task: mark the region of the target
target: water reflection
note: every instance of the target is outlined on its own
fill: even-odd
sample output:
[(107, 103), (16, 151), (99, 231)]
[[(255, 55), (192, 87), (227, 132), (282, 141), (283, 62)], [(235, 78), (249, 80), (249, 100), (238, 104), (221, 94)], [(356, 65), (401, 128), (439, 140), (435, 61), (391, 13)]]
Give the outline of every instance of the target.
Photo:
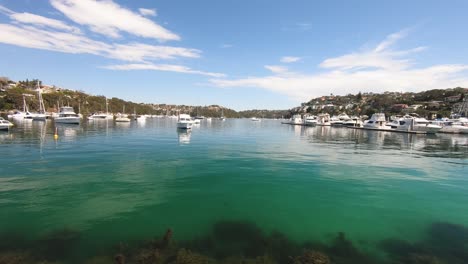
[(190, 142), (191, 135), (192, 131), (191, 130), (183, 129), (177, 129), (178, 139), (179, 144), (189, 144)]

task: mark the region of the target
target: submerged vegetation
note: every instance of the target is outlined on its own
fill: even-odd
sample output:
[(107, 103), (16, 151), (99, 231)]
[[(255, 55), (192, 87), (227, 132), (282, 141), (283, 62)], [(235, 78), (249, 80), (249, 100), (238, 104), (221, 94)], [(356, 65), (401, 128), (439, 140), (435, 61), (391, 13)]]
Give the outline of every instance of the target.
[(285, 234), (275, 231), (270, 233), (266, 233), (253, 223), (241, 221), (222, 221), (215, 224), (209, 232), (203, 236), (189, 241), (174, 241), (173, 232), (170, 228), (159, 238), (128, 244), (122, 242), (107, 248), (95, 249), (91, 252), (81, 252), (80, 247), (84, 240), (79, 233), (68, 229), (61, 230), (47, 234), (35, 240), (30, 240), (9, 234), (2, 234), (0, 245), (0, 264), (40, 263), (44, 264), (48, 263), (125, 264), (209, 264), (213, 263), (238, 264), (363, 264), (369, 263), (400, 264), (457, 264), (468, 263), (468, 229), (463, 226), (442, 222), (433, 223), (428, 229), (422, 241), (411, 242), (395, 238), (390, 238), (382, 241), (374, 246), (384, 254), (376, 254), (362, 250), (342, 232), (337, 233), (331, 241), (317, 241), (313, 240), (301, 243), (289, 239)]

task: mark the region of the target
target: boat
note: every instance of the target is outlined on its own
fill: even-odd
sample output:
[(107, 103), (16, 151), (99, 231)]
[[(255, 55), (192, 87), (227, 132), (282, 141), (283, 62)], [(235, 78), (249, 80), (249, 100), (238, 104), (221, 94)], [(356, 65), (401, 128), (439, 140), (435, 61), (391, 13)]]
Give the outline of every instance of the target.
[(463, 122), (458, 119), (447, 120), (449, 119), (445, 120), (444, 120), (432, 122), (432, 124), (442, 126), (442, 128), (439, 132), (443, 133), (458, 134), (468, 134), (468, 126), (465, 126)]
[(33, 96), (29, 94), (24, 94), (22, 95), (23, 99), (23, 111), (15, 111), (14, 114), (7, 115), (9, 119), (22, 120), (26, 119), (27, 120), (32, 120), (33, 115), (30, 113), (28, 107), (26, 103), (26, 96)]
[(7, 120), (3, 119), (4, 118), (0, 117), (0, 130), (8, 130), (11, 126), (12, 128), (13, 124)]
[(191, 129), (193, 125), (193, 122), (190, 116), (191, 115), (185, 114), (180, 114), (178, 118), (177, 127), (177, 128), (182, 129)]
[(393, 128), (389, 125), (387, 125), (387, 123), (386, 118), (384, 113), (374, 113), (369, 120), (366, 120), (363, 125), (363, 128), (368, 129), (387, 130), (389, 130)]
[(206, 121), (211, 122), (213, 120), (211, 119), (213, 118), (209, 117), (205, 119)]
[(253, 117), (252, 116), (251, 121), (257, 122), (261, 121), (259, 118)]
[(108, 107), (108, 101), (106, 97), (106, 112), (101, 112), (93, 113), (90, 117), (89, 115), (88, 120), (106, 120), (113, 119), (114, 117), (110, 112), (109, 114)]
[(123, 112), (116, 115), (116, 116), (115, 122), (129, 122), (131, 121), (127, 114), (125, 114), (125, 106), (123, 106)]
[(198, 125), (201, 123), (200, 119), (194, 119), (193, 122), (194, 126), (195, 124)]
[(293, 115), (290, 119), (289, 122), (285, 122), (288, 124), (295, 125), (303, 125), (304, 123), (301, 115), (299, 114), (295, 114), (297, 115)]
[(75, 113), (73, 107), (67, 106), (65, 107), (61, 107), (59, 112), (55, 119), (54, 118), (55, 123), (74, 124), (80, 124), (80, 119), (79, 115)]
[(221, 115), (219, 119), (222, 121), (225, 121), (224, 112), (222, 108), (222, 112)]
[(304, 125), (309, 126), (315, 126), (317, 123), (317, 117), (315, 116), (306, 116), (304, 121)]
[(343, 121), (343, 126), (348, 127), (363, 127), (363, 123), (360, 117), (353, 116)]
[(319, 114), (317, 117), (317, 125), (320, 126), (331, 126), (330, 119), (330, 115), (328, 114)]
[(36, 113), (32, 113), (32, 120), (35, 121), (45, 121), (47, 117), (45, 109), (44, 100), (43, 102), (42, 93), (38, 82), (37, 84), (37, 88), (39, 104), (39, 111)]
[(436, 133), (442, 129), (442, 126), (431, 124), (427, 119), (418, 117), (409, 116), (407, 115), (390, 123), (392, 129), (398, 131), (414, 133), (432, 134)]

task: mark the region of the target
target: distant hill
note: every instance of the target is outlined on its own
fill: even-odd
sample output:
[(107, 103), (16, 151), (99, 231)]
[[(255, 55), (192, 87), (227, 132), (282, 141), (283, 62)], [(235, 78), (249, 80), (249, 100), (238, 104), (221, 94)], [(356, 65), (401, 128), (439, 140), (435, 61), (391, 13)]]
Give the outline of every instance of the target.
[(374, 113), (379, 112), (384, 112), (387, 116), (397, 114), (414, 113), (431, 118), (436, 117), (446, 117), (453, 113), (460, 113), (464, 116), (468, 116), (467, 109), (462, 108), (463, 102), (468, 99), (468, 88), (456, 87), (458, 88), (439, 89), (429, 90), (416, 93), (404, 92), (406, 93), (394, 92), (387, 92), (379, 94), (375, 93), (367, 93), (349, 94), (345, 96), (332, 95), (315, 98), (307, 102), (303, 103), (299, 106), (290, 110), (291, 114), (302, 113), (309, 113), (313, 114), (326, 113), (333, 115), (345, 112), (349, 115), (365, 115), (370, 116)]
[[(37, 93), (37, 88), (40, 87), (45, 105), (48, 112), (56, 112), (59, 106), (67, 105), (73, 107), (76, 112), (80, 112), (85, 115), (106, 110), (106, 97), (102, 96), (89, 95), (81, 91), (75, 91), (54, 86), (45, 85), (39, 80), (35, 79), (15, 82), (5, 77), (0, 77), (0, 111), (4, 112), (23, 109), (23, 95), (26, 94), (26, 100), (28, 107), (32, 112), (39, 109)], [(266, 117), (280, 117), (287, 114), (289, 110), (279, 111), (257, 110), (242, 111), (240, 112), (218, 105), (198, 106), (163, 104), (150, 104), (127, 101), (113, 97), (107, 99), (109, 111), (115, 113), (122, 112), (124, 105), (126, 113), (146, 114), (161, 115), (176, 115), (179, 113), (186, 113), (192, 116), (220, 117), (222, 114), (226, 117), (230, 118), (253, 117), (251, 116)]]

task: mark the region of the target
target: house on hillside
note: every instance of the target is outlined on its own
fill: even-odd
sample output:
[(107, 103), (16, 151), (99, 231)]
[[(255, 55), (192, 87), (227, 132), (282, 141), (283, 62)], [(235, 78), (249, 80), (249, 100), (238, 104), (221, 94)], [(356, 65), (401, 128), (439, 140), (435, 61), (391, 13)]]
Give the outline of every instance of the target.
[(460, 100), (461, 96), (462, 95), (453, 95), (455, 96), (450, 96), (445, 98), (445, 101), (448, 102), (452, 103), (457, 102)]
[(392, 111), (397, 112), (399, 112), (403, 110), (404, 109), (408, 108), (408, 105), (406, 104), (394, 104), (392, 107)]

